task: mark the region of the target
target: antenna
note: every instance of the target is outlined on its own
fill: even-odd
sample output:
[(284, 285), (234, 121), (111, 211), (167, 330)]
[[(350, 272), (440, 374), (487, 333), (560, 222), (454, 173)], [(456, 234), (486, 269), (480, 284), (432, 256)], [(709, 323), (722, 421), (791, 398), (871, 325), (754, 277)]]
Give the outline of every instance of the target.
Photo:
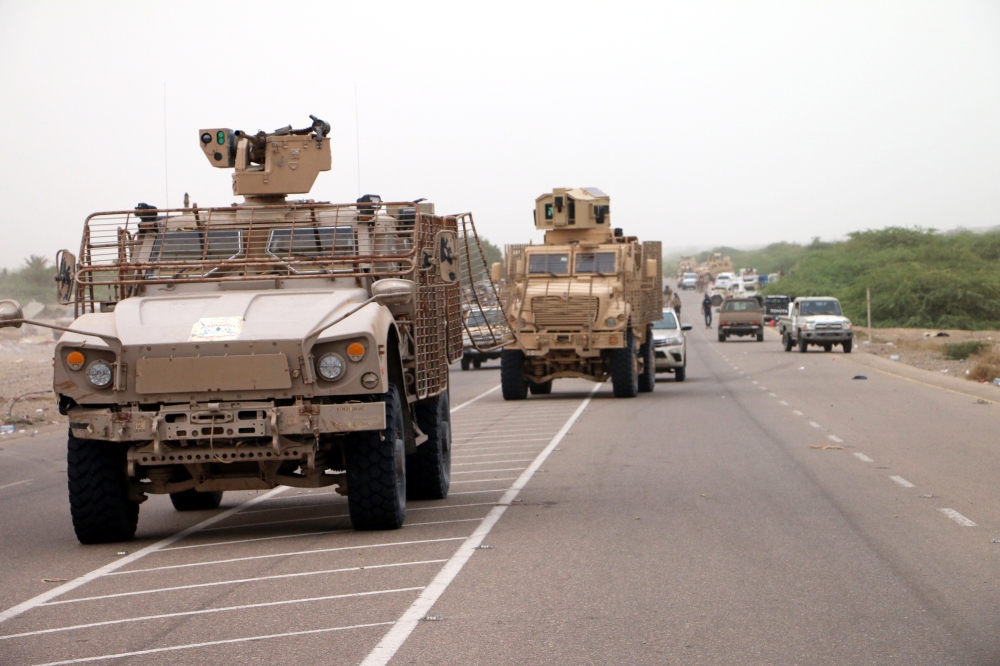
[(355, 81), (354, 85), (355, 111), (356, 137), (357, 172), (358, 190), (358, 197), (361, 197), (361, 183), (360, 160), (360, 138), (359, 131), (358, 108), (358, 102), (357, 85)]
[(166, 88), (166, 84), (164, 81), (163, 88), (163, 121), (164, 143), (164, 166), (165, 188), (165, 201), (164, 208), (169, 208), (169, 188), (168, 165), (167, 149), (168, 145), (167, 136), (167, 111)]

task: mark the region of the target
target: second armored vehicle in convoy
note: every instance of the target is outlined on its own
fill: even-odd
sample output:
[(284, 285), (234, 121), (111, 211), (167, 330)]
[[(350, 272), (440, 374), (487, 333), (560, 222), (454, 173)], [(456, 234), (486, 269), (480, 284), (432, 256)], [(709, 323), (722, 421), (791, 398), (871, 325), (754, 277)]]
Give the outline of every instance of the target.
[(790, 351), (797, 346), (800, 352), (805, 353), (810, 345), (821, 346), (826, 352), (830, 352), (835, 344), (841, 345), (844, 353), (851, 353), (853, 346), (853, 327), (851, 321), (844, 316), (839, 300), (831, 297), (799, 297), (792, 302), (788, 315), (780, 318), (779, 325), (785, 351)]
[(549, 394), (554, 379), (575, 377), (601, 382), (611, 379), (615, 397), (632, 397), (655, 388), (655, 368), (652, 325), (662, 317), (663, 301), (661, 243), (640, 241), (611, 226), (610, 197), (597, 188), (559, 189), (536, 199), (535, 227), (545, 231), (544, 244), (508, 246), (506, 252), (506, 308), (517, 342), (505, 346), (501, 361), (502, 392), (506, 400), (522, 400), (530, 393)]
[[(349, 205), (286, 200), (286, 194), (309, 192), (319, 172), (331, 169), (329, 125), (316, 118), (311, 127), (250, 134), (221, 127), (199, 131), (200, 146), (212, 166), (233, 169), (233, 194), (245, 196), (245, 203), (222, 208), (158, 209), (141, 203), (136, 209), (93, 214), (85, 221), (79, 264), (69, 252), (60, 252), (58, 283), (61, 301), (74, 304), (77, 317), (55, 347), (54, 386), (61, 413), (69, 417), (68, 480), (73, 525), (80, 542), (91, 543), (131, 540), (136, 530), (140, 504), (151, 494), (167, 494), (180, 511), (218, 507), (224, 491), (336, 486), (347, 498), (350, 519), (356, 529), (394, 529), (404, 524), (407, 499), (442, 499), (450, 491), (451, 453), (448, 365), (462, 356), (462, 284), (472, 281), (459, 264), (459, 242), (474, 234), (470, 215), (439, 217), (428, 202), (385, 203), (370, 194)], [(0, 326), (18, 326), (26, 322), (16, 301), (0, 301)]]

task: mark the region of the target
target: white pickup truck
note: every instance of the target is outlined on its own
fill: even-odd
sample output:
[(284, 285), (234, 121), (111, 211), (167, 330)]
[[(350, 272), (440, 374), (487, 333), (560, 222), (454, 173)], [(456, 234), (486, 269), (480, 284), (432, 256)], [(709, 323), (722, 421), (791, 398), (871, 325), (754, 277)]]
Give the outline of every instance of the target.
[(790, 351), (796, 346), (800, 352), (805, 353), (810, 345), (822, 346), (826, 352), (830, 352), (835, 344), (841, 344), (844, 353), (851, 353), (853, 345), (853, 326), (849, 319), (844, 316), (839, 301), (831, 297), (806, 297), (795, 299), (789, 309), (788, 315), (780, 317), (779, 324), (785, 352)]

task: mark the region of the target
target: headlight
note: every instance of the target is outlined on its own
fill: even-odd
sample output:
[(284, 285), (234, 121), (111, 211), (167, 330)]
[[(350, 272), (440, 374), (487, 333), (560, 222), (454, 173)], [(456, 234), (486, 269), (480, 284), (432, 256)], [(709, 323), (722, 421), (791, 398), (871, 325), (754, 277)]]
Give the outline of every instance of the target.
[(853, 329), (852, 328), (852, 323), (848, 321), (843, 323), (843, 328), (847, 330)]
[(679, 345), (683, 344), (683, 338), (678, 337), (676, 338), (667, 338), (665, 342), (666, 345), (669, 346)]
[(617, 324), (617, 319), (614, 317), (608, 317), (606, 321), (606, 326), (609, 327), (613, 327)]
[(86, 373), (88, 381), (94, 386), (98, 388), (105, 388), (111, 384), (113, 376), (112, 368), (106, 361), (100, 360), (96, 360), (88, 367)]
[(343, 374), (344, 368), (344, 361), (338, 354), (332, 353), (328, 353), (320, 357), (317, 363), (317, 372), (323, 378), (329, 381), (333, 381), (339, 378)]
[(808, 322), (803, 325), (803, 329), (808, 330), (812, 330), (815, 326), (816, 325), (813, 323)]

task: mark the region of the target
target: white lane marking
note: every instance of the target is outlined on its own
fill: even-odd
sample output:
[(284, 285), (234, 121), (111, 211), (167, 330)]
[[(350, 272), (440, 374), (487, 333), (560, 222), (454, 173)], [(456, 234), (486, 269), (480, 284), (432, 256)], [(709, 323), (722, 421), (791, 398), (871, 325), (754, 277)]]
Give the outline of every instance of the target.
[(459, 548), (448, 562), (362, 662), (360, 666), (386, 666), (416, 627), (421, 617), (426, 615), (461, 570), (513, 501), (569, 431), (572, 426), (590, 403), (593, 395), (602, 386), (598, 383), (569, 419), (535, 460), (512, 485), (473, 533)]
[(960, 525), (967, 527), (975, 527), (977, 524), (951, 508), (942, 508), (938, 510), (949, 518)]
[(756, 385), (756, 384), (760, 383), (758, 381), (754, 380), (751, 382)]
[[(211, 542), (203, 544), (195, 544), (162, 549), (163, 552), (232, 545), (244, 543), (284, 539), (323, 535), (356, 531), (351, 528), (292, 534), (231, 540), (219, 542)], [(481, 519), (458, 519), (458, 520), (417, 523), (406, 523), (402, 527), (414, 527), (455, 522), (465, 522)], [(482, 481), (507, 480), (505, 479), (487, 479)], [(469, 482), (452, 482), (452, 486), (456, 483), (471, 483)]]
[[(534, 459), (506, 459), (502, 460), (497, 460), (462, 463), (452, 463), (452, 467), (461, 466), (488, 465), (495, 464), (502, 464), (518, 462), (530, 462)], [(470, 457), (478, 457), (476, 456), (467, 456)]]
[(456, 495), (482, 494), (487, 493), (502, 493), (506, 491), (506, 488), (499, 488), (497, 489), (490, 489), (470, 491), (456, 492), (458, 493), (449, 492), (449, 497)]
[(477, 480), (455, 481), (451, 482), (451, 485), (463, 484), (476, 483), (482, 483), (494, 481), (498, 481), (515, 480), (517, 477), (506, 477), (504, 478), (487, 479)]
[(843, 443), (843, 440), (838, 437), (835, 435), (829, 435), (827, 438), (836, 443)]
[(768, 394), (770, 397), (777, 398), (776, 394), (772, 392)]
[(254, 560), (317, 554), (353, 550), (362, 550), (367, 549), (400, 546), (431, 544), (453, 541), (463, 541), (467, 537), (450, 537), (445, 538), (418, 540), (339, 547), (305, 550), (225, 559), (155, 567), (114, 572), (106, 575), (113, 576), (185, 568), (249, 561)]
[(516, 445), (496, 446), (479, 446), (457, 445), (457, 444), (453, 446), (453, 451), (462, 450), (474, 451), (491, 450), (501, 450), (524, 449), (528, 448), (533, 449), (537, 449), (539, 445), (537, 444)]
[(148, 555), (165, 549), (168, 545), (176, 542), (210, 525), (220, 522), (246, 508), (262, 501), (285, 490), (282, 486), (209, 518), (188, 528), (128, 555), (120, 558), (73, 580), (45, 592), (0, 613), (0, 623), (8, 620), (107, 574), (111, 573)]
[[(360, 571), (364, 570), (423, 565), (446, 562), (445, 558), (432, 560), (361, 566), (284, 574), (212, 582), (179, 586), (132, 591), (50, 602), (42, 605), (45, 607), (123, 597), (136, 596), (183, 590), (228, 585), (240, 584), (279, 579), (318, 575)], [(6, 637), (0, 636), (0, 641)]]
[(793, 410), (793, 413), (798, 416), (804, 416), (804, 413), (798, 410)]
[(375, 623), (289, 632), (277, 634), (264, 635), (222, 640), (174, 646), (83, 658), (40, 664), (35, 666), (60, 666), (143, 655), (228, 644), (241, 643), (278, 638), (306, 635), (375, 627), (393, 624), (391, 621)]
[(0, 485), (0, 490), (31, 482), (32, 478), (20, 481), (11, 483), (3, 485)]
[(810, 421), (809, 424), (811, 426), (818, 429), (819, 428), (821, 428), (821, 425), (814, 421)]
[[(333, 519), (334, 518), (346, 518), (350, 515), (345, 513), (338, 514), (328, 514), (316, 516), (269, 521), (244, 523), (217, 527), (207, 528), (202, 532), (207, 532), (224, 530), (241, 529), (252, 527), (308, 521)], [(493, 505), (493, 502), (479, 502), (473, 503), (439, 505), (424, 507), (419, 507), (407, 506), (407, 513), (418, 511), (438, 510), (476, 506)], [(319, 507), (327, 507), (330, 505), (311, 505)], [(289, 507), (294, 509), (307, 508), (309, 507)]]
[(496, 391), (500, 389), (502, 385), (498, 385), (481, 394), (453, 408), (451, 408), (450, 413), (453, 414), (459, 411), (467, 406)]
[(499, 472), (514, 471), (521, 471), (525, 469), (525, 467), (520, 467), (518, 468), (488, 469), (486, 470), (475, 470), (452, 472), (452, 475), (467, 474), (482, 474)]
[(497, 443), (501, 444), (509, 442), (534, 441), (548, 441), (551, 437), (545, 437), (539, 438), (530, 436), (532, 435), (539, 435), (538, 431), (533, 431), (526, 436), (500, 437), (494, 435), (486, 435), (479, 437), (461, 437), (461, 444), (469, 443), (472, 444)]
[(854, 455), (856, 457), (860, 460), (864, 462), (869, 463), (874, 462), (874, 460), (864, 454), (859, 452), (855, 452)]
[(888, 477), (893, 481), (903, 487), (908, 488), (913, 488), (916, 486), (904, 478), (897, 475)]
[[(341, 497), (346, 503), (346, 498), (344, 498), (335, 491), (318, 492), (310, 492), (285, 495), (286, 496), (268, 498), (268, 501), (278, 502), (277, 501), (301, 499), (311, 499), (317, 497), (324, 497), (328, 496), (337, 497)], [(285, 489), (288, 490), (287, 486)]]
[(452, 456), (452, 460), (462, 459), (477, 458), (493, 457), (511, 455), (528, 455), (525, 453), (493, 453), (491, 454), (478, 454), (470, 455)]
[(769, 389), (765, 388), (767, 387), (761, 386), (758, 388), (763, 391), (767, 391)]
[(788, 406), (789, 404), (789, 403), (783, 400), (782, 400), (778, 403), (784, 406)]

